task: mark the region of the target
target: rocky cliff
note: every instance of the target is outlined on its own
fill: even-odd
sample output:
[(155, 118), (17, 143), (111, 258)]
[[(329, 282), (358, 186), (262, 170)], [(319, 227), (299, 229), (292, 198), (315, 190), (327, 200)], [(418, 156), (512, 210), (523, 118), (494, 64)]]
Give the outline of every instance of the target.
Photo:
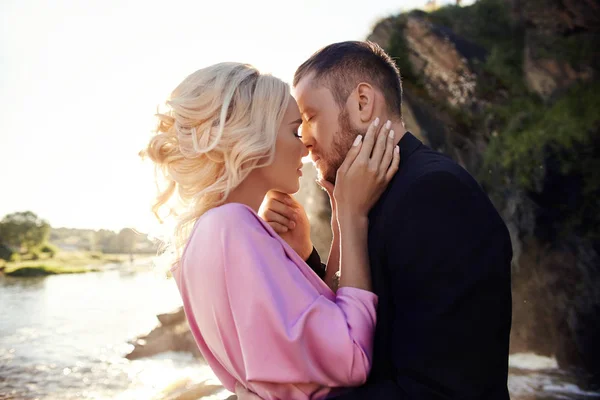
[(414, 122), (431, 146), (450, 155), (476, 176), (500, 210), (510, 229), (515, 253), (513, 272), (514, 312), (511, 351), (555, 356), (561, 367), (579, 369), (590, 374), (588, 382), (600, 381), (600, 317), (600, 127), (600, 83), (598, 79), (600, 43), (600, 3), (594, 0), (482, 0), (469, 7), (445, 7), (432, 13), (414, 12), (384, 19), (377, 24), (369, 38), (383, 46), (395, 59), (401, 70), (405, 92), (404, 105), (415, 118)]

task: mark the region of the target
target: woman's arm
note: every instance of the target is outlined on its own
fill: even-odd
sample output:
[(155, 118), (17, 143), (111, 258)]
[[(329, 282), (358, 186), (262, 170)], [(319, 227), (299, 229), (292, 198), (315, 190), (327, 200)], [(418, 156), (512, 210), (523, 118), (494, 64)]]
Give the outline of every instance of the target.
[[(340, 289), (336, 296), (318, 290), (286, 255), (277, 239), (270, 236), (251, 211), (241, 205), (227, 205), (226, 209), (214, 211), (204, 223), (210, 230), (196, 232), (186, 252), (182, 274), (182, 295), (191, 327), (195, 323), (214, 360), (218, 360), (225, 370), (260, 391), (261, 382), (288, 384), (311, 383), (328, 387), (353, 386), (365, 383), (370, 367), (377, 297), (371, 292), (349, 287)], [(233, 386), (231, 381), (223, 383)]]
[(340, 238), (340, 263), (341, 273), (339, 287), (352, 287), (371, 291), (371, 277), (368, 256), (367, 236), (368, 230), (368, 213), (379, 198), (398, 169), (399, 161), (399, 154), (398, 147), (394, 146), (394, 132), (390, 130), (391, 126), (390, 120), (380, 128), (378, 117), (369, 127), (361, 144), (361, 136), (356, 138), (343, 163), (337, 171), (335, 187), (333, 191), (336, 207), (336, 215), (339, 226)]

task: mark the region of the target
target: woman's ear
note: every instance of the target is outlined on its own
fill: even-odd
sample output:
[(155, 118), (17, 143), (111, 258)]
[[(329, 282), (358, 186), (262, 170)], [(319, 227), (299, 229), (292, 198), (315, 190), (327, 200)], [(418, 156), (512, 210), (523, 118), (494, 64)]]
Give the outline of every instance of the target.
[(369, 84), (364, 82), (357, 85), (356, 92), (358, 100), (358, 115), (361, 122), (365, 123), (369, 122), (374, 118), (375, 98), (375, 92), (373, 87)]

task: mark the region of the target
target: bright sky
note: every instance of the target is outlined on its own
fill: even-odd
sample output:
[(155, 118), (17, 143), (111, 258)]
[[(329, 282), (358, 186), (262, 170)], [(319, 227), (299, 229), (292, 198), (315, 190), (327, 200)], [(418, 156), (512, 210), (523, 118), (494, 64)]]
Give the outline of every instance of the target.
[(296, 67), (320, 47), (336, 41), (365, 39), (378, 19), (405, 10), (423, 6), (426, 0), (320, 0), (290, 1), (285, 0), (175, 1), (127, 0), (1, 0), (0, 9), (0, 218), (9, 212), (31, 210), (54, 226), (119, 229), (128, 225), (147, 232), (154, 224), (149, 208), (154, 192), (151, 170), (136, 156), (150, 136), (156, 108), (185, 76), (202, 67), (222, 61), (248, 62), (289, 82)]

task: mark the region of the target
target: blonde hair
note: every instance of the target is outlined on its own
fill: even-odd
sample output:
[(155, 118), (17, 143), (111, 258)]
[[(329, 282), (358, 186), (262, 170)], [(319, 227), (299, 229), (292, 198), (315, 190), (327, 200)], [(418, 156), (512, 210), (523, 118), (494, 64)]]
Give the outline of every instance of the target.
[(169, 245), (173, 247), (175, 259), (170, 264), (177, 263), (194, 224), (203, 213), (224, 203), (228, 196), (253, 170), (270, 164), (273, 160), (277, 133), (289, 101), (289, 86), (277, 78), (260, 72), (250, 65), (238, 63), (220, 63), (197, 71), (185, 78), (166, 101), (167, 111), (157, 113), (158, 123), (155, 134), (142, 154), (147, 156), (155, 163), (158, 194), (152, 209), (157, 218), (163, 223), (158, 211), (168, 205), (169, 217), (174, 217), (176, 224)]

